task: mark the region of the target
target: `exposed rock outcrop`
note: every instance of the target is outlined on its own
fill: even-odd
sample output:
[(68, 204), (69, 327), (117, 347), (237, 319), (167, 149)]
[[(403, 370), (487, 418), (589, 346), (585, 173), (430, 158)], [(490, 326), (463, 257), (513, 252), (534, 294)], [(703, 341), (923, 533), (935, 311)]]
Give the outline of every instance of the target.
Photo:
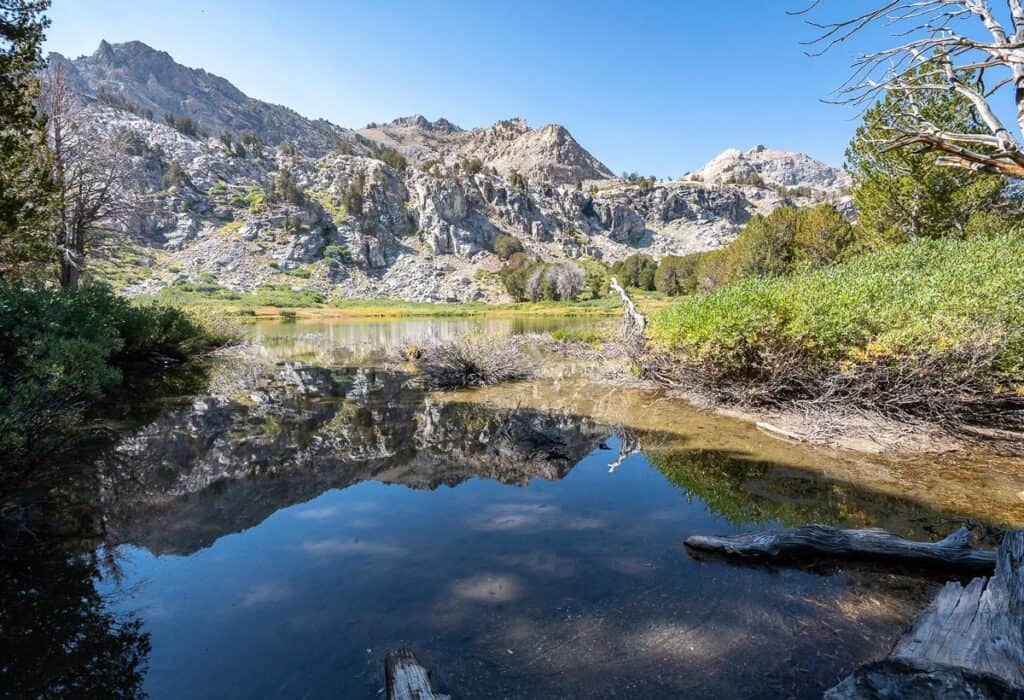
[(486, 128), (464, 130), (443, 119), (432, 121), (418, 115), (354, 131), (299, 116), (287, 109), (249, 98), (224, 79), (176, 64), (170, 56), (137, 42), (112, 46), (104, 42), (94, 55), (71, 61), (53, 54), (51, 60), (64, 61), (86, 118), (101, 133), (124, 140), (144, 206), (127, 225), (127, 240), (143, 250), (126, 293), (148, 293), (171, 284), (201, 280), (229, 290), (252, 290), (264, 284), (306, 288), (328, 295), (447, 301), (503, 298), (504, 293), (489, 274), (502, 264), (493, 252), (499, 234), (516, 236), (529, 255), (553, 261), (593, 256), (609, 263), (639, 251), (656, 257), (707, 250), (727, 243), (752, 216), (780, 207), (830, 201), (850, 213), (846, 173), (802, 155), (757, 148), (745, 153), (729, 151), (683, 180), (627, 182), (618, 179), (558, 124), (532, 129), (521, 119), (504, 120)]

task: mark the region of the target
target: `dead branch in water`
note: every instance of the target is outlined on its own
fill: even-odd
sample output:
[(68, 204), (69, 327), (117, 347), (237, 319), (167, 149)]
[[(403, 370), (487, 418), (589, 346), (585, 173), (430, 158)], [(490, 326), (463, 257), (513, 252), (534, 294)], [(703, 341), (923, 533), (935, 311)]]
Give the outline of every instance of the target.
[(995, 551), (977, 549), (970, 545), (970, 530), (964, 527), (937, 543), (919, 542), (905, 539), (880, 529), (840, 529), (819, 525), (812, 525), (778, 532), (758, 532), (727, 536), (710, 536), (698, 535), (687, 538), (684, 543), (691, 548), (743, 559), (783, 561), (802, 560), (814, 558), (859, 558), (972, 572), (991, 572), (996, 562)]

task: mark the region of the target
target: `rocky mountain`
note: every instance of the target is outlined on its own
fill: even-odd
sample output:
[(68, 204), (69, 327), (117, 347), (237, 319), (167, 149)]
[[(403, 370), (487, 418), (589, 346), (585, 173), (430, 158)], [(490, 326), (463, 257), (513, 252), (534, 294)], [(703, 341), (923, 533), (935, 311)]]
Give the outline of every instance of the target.
[(223, 78), (176, 64), (169, 55), (136, 42), (112, 46), (104, 42), (94, 55), (70, 61), (54, 54), (50, 60), (63, 61), (83, 107), (81, 116), (100, 138), (119, 138), (133, 164), (138, 211), (131, 221), (111, 222), (125, 244), (124, 252), (94, 262), (93, 271), (132, 294), (149, 293), (174, 284), (198, 283), (229, 293), (270, 285), (313, 290), (329, 297), (393, 297), (411, 300), (506, 300), (506, 294), (494, 274), (503, 264), (494, 251), (499, 235), (515, 237), (528, 255), (554, 261), (595, 258), (609, 263), (639, 251), (656, 257), (710, 249), (727, 243), (752, 216), (778, 207), (830, 201), (849, 209), (846, 173), (807, 157), (759, 148), (744, 154), (730, 150), (691, 176), (679, 180), (630, 182), (618, 179), (558, 124), (532, 129), (521, 119), (505, 120), (485, 128), (463, 129), (446, 120), (413, 116), (353, 131), (249, 98)]
[(753, 184), (771, 187), (826, 193), (844, 192), (851, 187), (850, 175), (844, 170), (818, 161), (804, 154), (769, 149), (761, 144), (743, 153), (737, 149), (728, 149), (694, 173), (692, 178), (715, 184)]
[(518, 172), (530, 179), (553, 184), (574, 184), (579, 181), (609, 179), (614, 177), (610, 170), (582, 147), (563, 126), (553, 124), (532, 130), (523, 119), (502, 120), (489, 127), (465, 131), (442, 119), (432, 122), (419, 115), (398, 119), (386, 125), (373, 125), (357, 132), (366, 138), (394, 148), (420, 166), (436, 162), (447, 168), (462, 166), (473, 159), (505, 176)]
[[(253, 131), (267, 144), (274, 146), (287, 141), (307, 155), (320, 156), (340, 146), (346, 130), (322, 120), (310, 120), (285, 107), (264, 102), (248, 97), (228, 81), (203, 70), (185, 67), (175, 62), (170, 55), (137, 41), (114, 45), (102, 41), (94, 54), (71, 61), (64, 59), (69, 79), (81, 93), (102, 102), (161, 120), (167, 115), (190, 118), (207, 134), (217, 136), (225, 132)], [(63, 60), (59, 54), (52, 54), (51, 60)]]

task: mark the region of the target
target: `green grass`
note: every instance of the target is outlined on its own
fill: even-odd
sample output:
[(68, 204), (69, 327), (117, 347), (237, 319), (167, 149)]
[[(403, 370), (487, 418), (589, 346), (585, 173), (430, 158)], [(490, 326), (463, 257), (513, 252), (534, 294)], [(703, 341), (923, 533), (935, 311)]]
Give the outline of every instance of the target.
[[(375, 317), (457, 317), (513, 315), (590, 316), (617, 315), (621, 313), (621, 303), (617, 295), (591, 300), (564, 302), (553, 301), (493, 304), (482, 302), (450, 303), (410, 302), (394, 299), (331, 299), (316, 290), (293, 289), (288, 285), (263, 285), (251, 293), (231, 290), (215, 282), (194, 282), (179, 282), (163, 289), (151, 297), (141, 297), (176, 306), (235, 314), (268, 313), (267, 309), (300, 309), (303, 316)], [(657, 292), (638, 292), (632, 289), (631, 294), (642, 309), (648, 313), (664, 305), (666, 299)]]
[(649, 330), (653, 342), (685, 363), (713, 367), (719, 374), (738, 376), (770, 369), (778, 357), (801, 357), (806, 364), (847, 368), (874, 362), (913, 362), (916, 358), (952, 355), (965, 348), (995, 348), (978, 373), (996, 388), (1018, 389), (1024, 381), (1024, 237), (1004, 236), (963, 240), (921, 241), (869, 254), (830, 268), (785, 277), (743, 279), (707, 296), (690, 296), (673, 303), (656, 316)]
[(620, 313), (620, 301), (616, 298), (608, 297), (603, 299), (572, 302), (533, 302), (494, 304), (479, 302), (452, 303), (408, 302), (397, 300), (360, 300), (348, 299), (332, 302), (332, 307), (342, 315), (354, 316), (404, 317), (449, 316), (493, 316), (505, 314), (514, 315), (521, 314), (575, 316), (614, 314)]
[(252, 292), (240, 292), (228, 289), (215, 283), (179, 283), (160, 290), (153, 298), (162, 303), (180, 307), (189, 307), (236, 312), (255, 309), (259, 307), (294, 308), (316, 308), (325, 303), (326, 297), (321, 293), (314, 290), (295, 290), (288, 286), (263, 285)]

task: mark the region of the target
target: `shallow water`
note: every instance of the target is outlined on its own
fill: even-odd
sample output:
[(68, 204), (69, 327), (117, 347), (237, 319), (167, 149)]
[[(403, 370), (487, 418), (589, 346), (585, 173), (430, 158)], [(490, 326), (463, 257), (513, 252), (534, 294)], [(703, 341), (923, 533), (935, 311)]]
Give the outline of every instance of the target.
[[(107, 686), (139, 687), (155, 698), (379, 697), (386, 651), (407, 643), (433, 671), (438, 684), (457, 698), (618, 697), (816, 697), (857, 665), (883, 654), (936, 589), (935, 581), (857, 567), (784, 568), (739, 566), (691, 555), (680, 542), (685, 536), (814, 522), (884, 527), (912, 537), (941, 538), (968, 516), (990, 523), (1023, 523), (1020, 471), (1000, 459), (927, 462), (948, 475), (939, 491), (923, 461), (869, 458), (787, 445), (733, 420), (708, 416), (654, 392), (610, 386), (570, 363), (550, 362), (536, 380), (482, 390), (426, 394), (405, 371), (379, 365), (384, 346), (464, 333), (504, 334), (549, 329), (558, 321), (433, 319), (410, 321), (257, 324), (251, 334), (267, 351), (249, 360), (219, 363), (197, 397), (184, 395), (134, 421), (123, 415), (115, 439), (96, 456), (103, 478), (94, 494), (103, 536), (84, 539), (70, 551), (96, 554), (33, 567), (7, 590), (41, 586), (48, 602), (85, 587), (87, 604), (41, 604), (56, 632), (29, 632), (29, 648), (42, 649), (85, 619), (94, 638), (83, 654), (97, 657)], [(53, 654), (41, 667), (54, 677), (82, 656)], [(27, 669), (19, 687), (34, 683)]]

